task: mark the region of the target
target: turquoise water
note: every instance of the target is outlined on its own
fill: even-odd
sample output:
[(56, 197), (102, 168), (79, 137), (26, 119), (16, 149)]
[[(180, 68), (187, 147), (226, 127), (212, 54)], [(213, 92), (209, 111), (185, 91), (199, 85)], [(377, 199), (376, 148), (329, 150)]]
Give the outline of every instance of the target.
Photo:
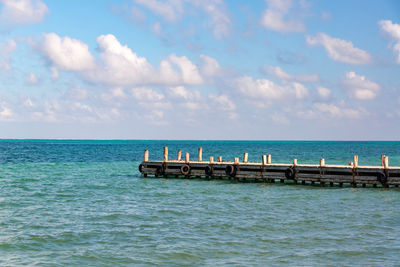
[(83, 266), (199, 265), (203, 266), (226, 265), (241, 266), (314, 265), (398, 266), (400, 262), (400, 189), (335, 187), (326, 187), (254, 183), (237, 183), (232, 181), (141, 178), (137, 168), (143, 156), (144, 149), (150, 149), (150, 159), (161, 159), (164, 145), (169, 146), (170, 158), (175, 157), (178, 148), (196, 157), (198, 145), (203, 147), (203, 157), (218, 156), (229, 159), (249, 151), (249, 161), (259, 161), (262, 154), (272, 154), (272, 162), (291, 162), (292, 158), (298, 158), (298, 163), (317, 163), (322, 156), (328, 163), (348, 163), (356, 153), (361, 164), (380, 164), (380, 154), (389, 155), (390, 165), (400, 165), (400, 142), (302, 142), (162, 141), (119, 141), (1, 140), (0, 145), (0, 265)]

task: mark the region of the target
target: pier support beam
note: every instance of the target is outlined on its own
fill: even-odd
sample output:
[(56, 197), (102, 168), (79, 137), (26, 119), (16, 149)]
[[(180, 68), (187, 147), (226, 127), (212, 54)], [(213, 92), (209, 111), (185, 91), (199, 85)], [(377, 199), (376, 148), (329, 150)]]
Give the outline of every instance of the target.
[(164, 147), (164, 162), (167, 162), (168, 160), (168, 147)]
[(199, 147), (198, 152), (198, 162), (202, 162), (202, 147)]
[(358, 168), (358, 155), (354, 155), (354, 159), (353, 160), (354, 164), (354, 168)]
[(267, 163), (267, 156), (266, 155), (262, 155), (262, 165), (266, 165)]
[(383, 165), (383, 166), (385, 169), (389, 167), (389, 157), (388, 156), (384, 156)]

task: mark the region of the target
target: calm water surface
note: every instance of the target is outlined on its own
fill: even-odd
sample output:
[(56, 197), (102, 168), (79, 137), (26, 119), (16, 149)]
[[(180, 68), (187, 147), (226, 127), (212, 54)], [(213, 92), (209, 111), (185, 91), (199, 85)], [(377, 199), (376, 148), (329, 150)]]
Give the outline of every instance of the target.
[(218, 156), (229, 159), (249, 151), (249, 161), (260, 161), (262, 154), (271, 154), (274, 162), (289, 162), (296, 157), (299, 163), (317, 163), (322, 156), (328, 163), (348, 163), (356, 153), (360, 158), (360, 164), (380, 164), (380, 154), (389, 155), (391, 165), (400, 165), (400, 142), (272, 142), (192, 141), (110, 141), (0, 140), (0, 265), (78, 266), (177, 265), (227, 265), (240, 266), (319, 265), (400, 266), (400, 190), (396, 188), (387, 189), (373, 188), (323, 188), (311, 186), (252, 183), (239, 183), (216, 180), (209, 181), (197, 180), (141, 178), (137, 168), (142, 158), (144, 149), (150, 149), (150, 159), (161, 159), (163, 145), (169, 146), (170, 157), (175, 157), (177, 150), (181, 149), (195, 157), (198, 146), (203, 146), (203, 157)]

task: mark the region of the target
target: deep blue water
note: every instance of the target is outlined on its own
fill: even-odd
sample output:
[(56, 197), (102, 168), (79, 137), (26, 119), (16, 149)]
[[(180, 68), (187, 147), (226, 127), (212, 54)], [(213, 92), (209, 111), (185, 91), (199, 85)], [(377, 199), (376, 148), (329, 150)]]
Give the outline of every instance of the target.
[(273, 162), (289, 163), (296, 157), (299, 163), (318, 163), (320, 158), (325, 158), (327, 164), (346, 164), (359, 154), (359, 164), (379, 165), (381, 153), (389, 156), (390, 165), (400, 166), (400, 142), (376, 142), (250, 141), (110, 141), (38, 140), (0, 140), (0, 265), (41, 265), (45, 266), (74, 265), (110, 266), (143, 265), (247, 265), (263, 266), (280, 265), (318, 265), (395, 266), (400, 264), (400, 190), (396, 188), (323, 188), (311, 186), (252, 183), (238, 183), (230, 181), (141, 178), (137, 169), (145, 149), (150, 149), (150, 159), (162, 159), (163, 146), (168, 145), (170, 158), (175, 158), (178, 148), (196, 158), (198, 146), (203, 146), (203, 158), (222, 156), (227, 161), (248, 152), (250, 161), (261, 161), (261, 154), (272, 154)]

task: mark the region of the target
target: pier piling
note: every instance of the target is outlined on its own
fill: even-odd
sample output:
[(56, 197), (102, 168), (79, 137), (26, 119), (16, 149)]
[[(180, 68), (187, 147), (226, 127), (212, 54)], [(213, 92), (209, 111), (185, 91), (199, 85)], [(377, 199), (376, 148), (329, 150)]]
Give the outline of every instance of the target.
[(168, 147), (164, 147), (164, 162), (167, 162), (168, 160)]

